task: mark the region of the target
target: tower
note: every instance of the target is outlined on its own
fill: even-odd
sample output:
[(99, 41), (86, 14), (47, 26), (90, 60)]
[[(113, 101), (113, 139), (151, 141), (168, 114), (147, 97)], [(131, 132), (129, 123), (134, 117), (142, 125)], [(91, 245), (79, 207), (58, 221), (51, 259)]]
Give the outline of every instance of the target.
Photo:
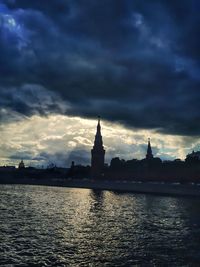
[(148, 160), (153, 159), (153, 156), (151, 147), (150, 138), (148, 138), (148, 144), (146, 158)]
[(91, 151), (91, 174), (93, 178), (100, 177), (102, 174), (104, 166), (104, 162), (105, 152), (103, 145), (103, 143), (101, 133), (100, 117), (98, 117), (97, 131), (96, 132), (93, 149)]
[(24, 169), (25, 168), (25, 164), (24, 163), (22, 159), (18, 166), (18, 169)]

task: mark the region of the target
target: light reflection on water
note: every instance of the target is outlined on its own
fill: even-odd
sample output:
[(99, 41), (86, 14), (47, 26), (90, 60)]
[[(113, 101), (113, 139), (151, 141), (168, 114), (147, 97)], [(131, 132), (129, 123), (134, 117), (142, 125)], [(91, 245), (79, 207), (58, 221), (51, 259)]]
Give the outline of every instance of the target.
[(75, 189), (37, 186), (7, 185), (0, 185), (0, 264), (6, 266), (25, 266), (29, 265), (34, 266), (136, 266), (200, 266), (200, 200), (189, 198), (161, 197), (148, 195), (122, 194), (105, 191), (96, 191), (84, 189)]

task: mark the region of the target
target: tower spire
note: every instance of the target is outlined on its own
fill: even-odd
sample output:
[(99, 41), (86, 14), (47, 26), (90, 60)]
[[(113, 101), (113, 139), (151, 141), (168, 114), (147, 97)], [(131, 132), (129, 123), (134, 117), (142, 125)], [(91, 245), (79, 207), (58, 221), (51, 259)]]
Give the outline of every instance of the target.
[(150, 138), (148, 138), (148, 143), (147, 150), (146, 159), (152, 159), (153, 157), (151, 145), (150, 140)]
[(94, 148), (99, 150), (100, 149), (104, 148), (103, 147), (103, 144), (101, 132), (100, 117), (99, 115), (98, 117), (97, 130), (96, 132), (94, 144)]
[(101, 129), (100, 120), (100, 116), (98, 116), (98, 120), (97, 129), (97, 134), (101, 135)]

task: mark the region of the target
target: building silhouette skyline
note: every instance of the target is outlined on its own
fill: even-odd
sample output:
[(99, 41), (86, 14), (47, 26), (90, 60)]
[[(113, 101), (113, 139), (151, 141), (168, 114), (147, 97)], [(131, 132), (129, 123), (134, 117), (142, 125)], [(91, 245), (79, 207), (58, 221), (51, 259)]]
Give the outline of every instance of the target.
[(110, 164), (105, 164), (105, 151), (103, 143), (103, 139), (101, 131), (101, 121), (99, 116), (94, 140), (94, 144), (91, 150), (91, 166), (89, 165), (85, 166), (78, 163), (77, 165), (73, 160), (70, 168), (61, 168), (53, 165), (45, 169), (38, 169), (24, 166), (25, 165), (22, 159), (18, 166), (19, 171), (15, 172), (15, 168), (8, 168), (4, 167), (0, 168), (1, 172), (5, 173), (5, 177), (10, 177), (11, 180), (15, 178), (20, 179), (24, 177), (28, 177), (36, 179), (45, 179), (58, 177), (71, 179), (72, 178), (77, 179), (88, 178), (114, 181), (115, 180), (120, 180), (151, 181), (180, 182), (200, 182), (200, 152), (193, 152), (187, 155), (185, 161), (178, 159), (171, 161), (162, 161), (160, 158), (153, 155), (150, 138), (148, 138), (145, 158), (139, 160), (135, 158), (126, 160), (115, 157), (111, 158)]
[[(86, 165), (90, 167), (91, 167), (91, 173), (96, 176), (99, 174), (103, 173), (102, 170), (104, 169), (105, 165), (109, 166), (109, 162), (105, 164), (105, 155), (106, 151), (105, 151), (103, 143), (103, 139), (101, 131), (101, 118), (102, 117), (98, 116), (98, 120), (96, 128), (96, 133), (95, 135), (93, 148), (91, 150), (91, 157), (90, 161), (91, 165)], [(158, 157), (154, 157), (151, 144), (151, 140), (152, 139), (148, 138), (146, 153), (145, 157), (141, 159), (133, 158), (133, 160), (139, 160), (154, 161), (154, 162), (159, 159), (159, 160), (164, 162), (168, 162), (171, 160), (163, 160)], [(200, 151), (196, 151), (196, 153), (193, 149), (192, 153), (187, 154), (185, 160), (185, 161), (189, 161), (200, 160)], [(18, 163), (18, 168), (21, 169), (26, 168), (23, 159)], [(72, 170), (75, 165), (74, 159), (72, 162)], [(181, 161), (183, 160), (177, 158), (173, 160), (176, 161)], [(132, 159), (127, 159), (127, 161), (128, 161)], [(46, 168), (50, 168), (49, 166)], [(80, 163), (77, 164), (81, 165)]]
[[(100, 116), (98, 116), (98, 120), (96, 133), (94, 141), (94, 145), (92, 149), (91, 150), (91, 176), (94, 177), (99, 177), (103, 175), (104, 168), (105, 166), (105, 152), (106, 152), (103, 145), (103, 140), (101, 132), (101, 121)], [(150, 138), (148, 138), (147, 150), (146, 155), (146, 160), (150, 160), (154, 159), (151, 146)]]

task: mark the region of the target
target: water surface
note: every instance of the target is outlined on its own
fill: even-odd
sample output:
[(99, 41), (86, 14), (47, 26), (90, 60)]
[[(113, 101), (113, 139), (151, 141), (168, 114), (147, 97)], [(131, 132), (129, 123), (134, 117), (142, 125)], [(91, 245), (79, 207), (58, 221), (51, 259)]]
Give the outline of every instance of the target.
[(118, 194), (113, 192), (51, 187), (15, 185), (0, 185), (0, 265), (7, 266), (105, 266), (200, 266), (200, 200), (191, 198), (161, 197), (157, 196), (134, 194)]

